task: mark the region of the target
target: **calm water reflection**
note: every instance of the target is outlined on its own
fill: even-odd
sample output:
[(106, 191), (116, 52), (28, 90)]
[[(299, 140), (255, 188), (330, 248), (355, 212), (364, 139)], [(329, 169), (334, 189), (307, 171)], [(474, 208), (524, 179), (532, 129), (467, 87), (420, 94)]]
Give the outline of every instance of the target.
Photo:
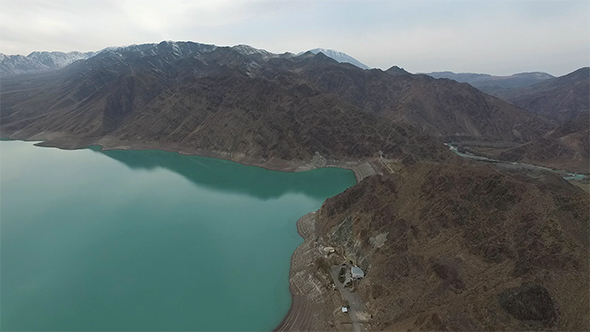
[(295, 221), (304, 214), (320, 207), (324, 199), (356, 183), (352, 172), (339, 169), (323, 169), (300, 173), (274, 172), (221, 160), (186, 156), (160, 151), (99, 151), (95, 148), (70, 151), (35, 147), (30, 142), (0, 141), (1, 328), (7, 330), (268, 330), (278, 324), (289, 307), (288, 274), (291, 253), (301, 241), (296, 232)]

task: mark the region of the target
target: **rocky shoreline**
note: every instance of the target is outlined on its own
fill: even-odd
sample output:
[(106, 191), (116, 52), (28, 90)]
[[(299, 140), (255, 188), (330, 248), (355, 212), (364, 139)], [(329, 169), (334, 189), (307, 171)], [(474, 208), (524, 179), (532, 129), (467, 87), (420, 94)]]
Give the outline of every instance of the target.
[(319, 268), (316, 263), (322, 255), (316, 239), (315, 225), (318, 211), (314, 211), (304, 216), (297, 221), (297, 231), (304, 238), (304, 242), (295, 250), (292, 256), (289, 281), (292, 298), (291, 308), (278, 326), (272, 331), (339, 331), (348, 330), (350, 326), (344, 326), (335, 321), (334, 307), (339, 311), (340, 307), (345, 304), (337, 290), (331, 287), (331, 281), (328, 275), (320, 273)]
[[(292, 299), (291, 308), (278, 326), (272, 331), (338, 331), (349, 330), (352, 326), (347, 316), (338, 317), (340, 307), (346, 304), (338, 291), (334, 288), (329, 274), (321, 273), (317, 262), (322, 257), (321, 248), (315, 229), (316, 219), (319, 211), (313, 211), (300, 218), (296, 223), (298, 233), (305, 240), (294, 252), (291, 259), (290, 275), (289, 280)], [(80, 139), (65, 136), (59, 133), (44, 133), (30, 137), (23, 137), (15, 133), (7, 138), (28, 141), (41, 141), (35, 145), (43, 147), (52, 147), (69, 150), (79, 149), (94, 145), (101, 146), (101, 150), (160, 150), (179, 153), (185, 155), (194, 155), (234, 161), (247, 166), (255, 166), (276, 171), (296, 172), (309, 170), (320, 167), (335, 167), (352, 170), (358, 183), (367, 177), (380, 173), (379, 169), (372, 160), (346, 161), (336, 161), (323, 159), (322, 165), (316, 165), (317, 162), (289, 161), (277, 159), (265, 160), (248, 157), (242, 154), (233, 154), (225, 152), (192, 149), (179, 144), (169, 143), (121, 141), (115, 138), (108, 137)]]
[[(305, 215), (296, 222), (297, 230), (304, 241), (300, 246), (296, 248), (292, 256), (289, 279), (292, 302), (290, 309), (279, 325), (273, 331), (277, 332), (288, 331), (347, 331), (352, 329), (353, 325), (350, 317), (342, 313), (340, 308), (348, 304), (335, 286), (328, 271), (322, 271), (320, 260), (326, 262), (322, 248), (325, 244), (316, 232), (316, 225), (319, 214), (318, 210)], [(358, 183), (368, 176), (379, 174), (378, 167), (371, 162), (366, 162), (352, 168)]]
[(317, 154), (311, 161), (299, 160), (286, 160), (277, 158), (267, 159), (250, 157), (242, 153), (236, 153), (198, 149), (189, 147), (184, 144), (161, 142), (124, 141), (108, 136), (100, 137), (80, 138), (68, 136), (62, 133), (52, 132), (45, 132), (32, 136), (19, 134), (19, 132), (12, 133), (0, 132), (0, 138), (28, 141), (39, 141), (35, 146), (48, 147), (53, 147), (61, 149), (70, 150), (85, 148), (92, 145), (100, 146), (102, 150), (159, 150), (178, 153), (183, 155), (207, 157), (232, 161), (248, 166), (255, 166), (274, 171), (297, 172), (326, 167), (334, 167), (352, 170), (358, 182), (368, 176), (378, 173), (372, 159), (354, 160), (333, 160), (322, 158), (321, 163), (317, 162)]

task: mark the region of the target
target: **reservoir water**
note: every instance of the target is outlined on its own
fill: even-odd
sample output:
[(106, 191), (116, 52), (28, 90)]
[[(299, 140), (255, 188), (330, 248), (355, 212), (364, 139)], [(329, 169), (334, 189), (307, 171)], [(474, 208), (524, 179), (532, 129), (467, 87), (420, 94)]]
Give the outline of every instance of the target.
[(71, 151), (36, 147), (31, 142), (0, 141), (0, 166), (1, 330), (44, 331), (77, 330), (112, 331), (269, 330), (276, 326), (287, 312), (291, 302), (288, 279), (291, 254), (302, 241), (297, 233), (295, 222), (301, 216), (320, 207), (326, 198), (337, 194), (356, 183), (353, 172), (341, 169), (329, 168), (297, 173), (275, 172), (222, 160), (182, 155), (161, 151), (101, 151), (96, 147)]

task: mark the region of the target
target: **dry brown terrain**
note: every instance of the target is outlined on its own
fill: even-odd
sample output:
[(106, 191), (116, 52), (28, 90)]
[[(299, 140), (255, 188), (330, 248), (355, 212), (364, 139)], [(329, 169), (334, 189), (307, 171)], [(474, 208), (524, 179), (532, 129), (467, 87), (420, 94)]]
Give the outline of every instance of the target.
[(322, 242), (318, 240), (316, 231), (317, 211), (306, 215), (297, 221), (297, 228), (300, 235), (304, 238), (304, 242), (295, 251), (291, 259), (290, 282), (290, 289), (292, 296), (292, 305), (287, 315), (273, 331), (348, 331), (352, 329), (351, 321), (348, 315), (342, 313), (340, 308), (347, 304), (335, 287), (329, 274), (328, 268), (330, 263), (324, 259), (322, 248)]
[(581, 116), (587, 116), (590, 111), (590, 67), (584, 67), (563, 76), (548, 79), (533, 85), (515, 89), (507, 89), (488, 93), (492, 94), (526, 110), (551, 118), (561, 123), (563, 123)]
[(36, 75), (7, 77), (0, 82), (0, 119), (2, 135), (20, 139), (30, 139), (52, 133), (73, 140), (97, 141), (106, 137), (137, 143), (172, 144), (185, 148), (245, 155), (252, 158), (292, 160), (309, 160), (318, 152), (326, 158), (337, 159), (375, 157), (380, 150), (388, 158), (440, 160), (443, 148), (432, 137), (456, 137), (526, 142), (539, 137), (554, 127), (551, 123), (469, 86), (448, 80), (437, 80), (424, 75), (400, 74), (393, 70), (363, 70), (348, 64), (341, 64), (321, 54), (279, 55), (244, 47), (216, 47), (194, 43), (163, 43), (139, 45), (104, 52), (60, 70)]
[(328, 199), (320, 210), (317, 232), (327, 242), (345, 253), (346, 257), (368, 272), (357, 288), (372, 315), (371, 328), (377, 330), (584, 330), (590, 329), (588, 255), (588, 241), (589, 199), (586, 193), (555, 175), (548, 173), (534, 180), (518, 173), (503, 173), (492, 168), (465, 163), (458, 165), (421, 164), (389, 176), (373, 176), (335, 197)]
[[(408, 73), (394, 66), (388, 71), (360, 69), (319, 55), (274, 55), (242, 46), (213, 48), (209, 45), (165, 42), (155, 45), (138, 45), (106, 52), (56, 72), (3, 79), (0, 83), (0, 135), (21, 139), (46, 140), (42, 144), (74, 149), (96, 143), (108, 149), (158, 149), (223, 158), (274, 169), (293, 171), (325, 166), (339, 166), (353, 169), (361, 183), (328, 200), (318, 212), (300, 219), (297, 227), (305, 242), (294, 252), (290, 280), (294, 306), (278, 330), (350, 330), (349, 318), (338, 311), (345, 302), (332, 284), (331, 266), (345, 260), (362, 268), (367, 276), (354, 288), (369, 310), (367, 329), (384, 330), (590, 330), (588, 251), (589, 195), (554, 174), (542, 174), (534, 179), (518, 173), (509, 173), (459, 160), (440, 141), (450, 139), (510, 143), (502, 152), (509, 160), (579, 160), (588, 165), (588, 128), (567, 125), (557, 128), (553, 123), (465, 84)], [(338, 254), (328, 259), (318, 249), (326, 245), (335, 247)]]
[(498, 154), (498, 159), (502, 160), (513, 161), (535, 164), (557, 169), (565, 169), (565, 170), (588, 174), (590, 171), (590, 161), (589, 157), (590, 149), (590, 120), (588, 116), (582, 116), (569, 121), (542, 137), (512, 149), (508, 149)]

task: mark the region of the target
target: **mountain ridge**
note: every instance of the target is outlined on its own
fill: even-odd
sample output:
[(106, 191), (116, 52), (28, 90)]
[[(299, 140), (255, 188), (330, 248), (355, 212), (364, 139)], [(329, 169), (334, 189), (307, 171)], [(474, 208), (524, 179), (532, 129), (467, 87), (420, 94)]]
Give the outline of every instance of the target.
[[(509, 173), (459, 159), (441, 143), (451, 137), (526, 144), (547, 136), (562, 138), (576, 131), (572, 128), (560, 128), (538, 116), (478, 90), (469, 84), (412, 74), (395, 65), (386, 71), (378, 69), (364, 70), (352, 65), (340, 63), (323, 53), (275, 54), (244, 45), (226, 47), (188, 42), (165, 42), (108, 49), (58, 70), (3, 78), (0, 82), (0, 131), (3, 137), (44, 141), (39, 145), (66, 148), (100, 145), (105, 149), (157, 149), (221, 158), (278, 170), (299, 171), (317, 167), (370, 168), (371, 175), (343, 193), (327, 200), (319, 211), (312, 239), (330, 241), (334, 249), (368, 272), (356, 290), (370, 310), (370, 323), (375, 329), (474, 330), (588, 329), (587, 294), (578, 289), (587, 289), (588, 197), (555, 174), (543, 173), (536, 180), (519, 173)], [(318, 321), (329, 331), (334, 309), (344, 305), (326, 276), (309, 289), (326, 289), (328, 301), (337, 298), (336, 305), (324, 306), (329, 318)], [(305, 260), (305, 268), (313, 270), (302, 279), (314, 281), (322, 270), (315, 260)], [(520, 303), (526, 303), (526, 310), (517, 310)], [(326, 251), (311, 250), (317, 256)], [(307, 314), (304, 319), (319, 319)]]
[(35, 51), (26, 56), (18, 55), (5, 55), (0, 53), (0, 75), (5, 76), (36, 73), (60, 69), (76, 61), (86, 59), (96, 54), (96, 52), (85, 52), (85, 53), (76, 51), (68, 52), (57, 52)]
[[(146, 52), (153, 52), (155, 47), (167, 45), (181, 53), (181, 45), (200, 45), (201, 48), (207, 48), (210, 50), (220, 47), (228, 47), (187, 41), (163, 41), (159, 43), (135, 44), (123, 46), (109, 46), (98, 51), (82, 52), (77, 51), (63, 52), (34, 51), (26, 56), (20, 55), (7, 55), (0, 53), (0, 75), (7, 76), (42, 72), (60, 69), (78, 60), (83, 60), (98, 54), (106, 52), (127, 52), (135, 50), (141, 53)], [(342, 52), (329, 49), (317, 48), (307, 51), (316, 54), (321, 52), (341, 63), (350, 63), (362, 69), (369, 69), (369, 67), (352, 57)], [(274, 57), (295, 55), (292, 53), (286, 52), (282, 54), (276, 54), (262, 49), (258, 49), (248, 45), (240, 44), (230, 47), (246, 55), (259, 54), (268, 59)], [(307, 52), (301, 52), (296, 55), (300, 55)]]
[[(464, 84), (438, 80), (422, 75), (412, 75), (396, 66), (386, 72), (377, 69), (364, 70), (348, 64), (341, 64), (320, 52), (315, 55), (310, 52), (298, 56), (287, 53), (278, 55), (244, 45), (226, 47), (190, 42), (164, 42), (157, 44), (147, 44), (107, 49), (85, 60), (76, 62), (60, 70), (29, 78), (16, 76), (2, 80), (2, 99), (0, 111), (3, 132), (18, 138), (32, 138), (49, 131), (78, 141), (109, 136), (119, 140), (172, 144), (193, 150), (198, 149), (242, 154), (257, 158), (310, 159), (318, 152), (327, 158), (340, 159), (375, 156), (380, 149), (387, 157), (407, 159), (411, 154), (418, 158), (441, 158), (440, 147), (434, 148), (436, 139), (420, 138), (425, 135), (445, 139), (450, 136), (526, 142), (541, 136), (552, 128), (551, 124)], [(423, 147), (412, 147), (418, 141), (424, 141)]]
[(439, 72), (423, 73), (426, 75), (436, 78), (444, 78), (453, 80), (464, 83), (468, 83), (485, 92), (493, 87), (500, 88), (514, 88), (527, 86), (549, 79), (554, 78), (554, 76), (544, 72), (526, 72), (518, 73), (507, 76), (498, 76), (481, 73), (456, 73), (449, 71), (443, 71)]
[(345, 53), (330, 49), (318, 48), (314, 48), (316, 49), (311, 49), (305, 52), (300, 52), (298, 55), (308, 52), (315, 54), (322, 53), (327, 56), (341, 63), (349, 63), (358, 67), (362, 69), (370, 69), (370, 67), (364, 64), (358, 60), (349, 55)]
[(531, 85), (514, 89), (510, 89), (494, 91), (490, 91), (491, 94), (508, 101), (517, 106), (532, 112), (557, 120), (562, 124), (581, 116), (587, 116), (590, 112), (590, 67), (583, 67), (562, 76), (550, 79)]

